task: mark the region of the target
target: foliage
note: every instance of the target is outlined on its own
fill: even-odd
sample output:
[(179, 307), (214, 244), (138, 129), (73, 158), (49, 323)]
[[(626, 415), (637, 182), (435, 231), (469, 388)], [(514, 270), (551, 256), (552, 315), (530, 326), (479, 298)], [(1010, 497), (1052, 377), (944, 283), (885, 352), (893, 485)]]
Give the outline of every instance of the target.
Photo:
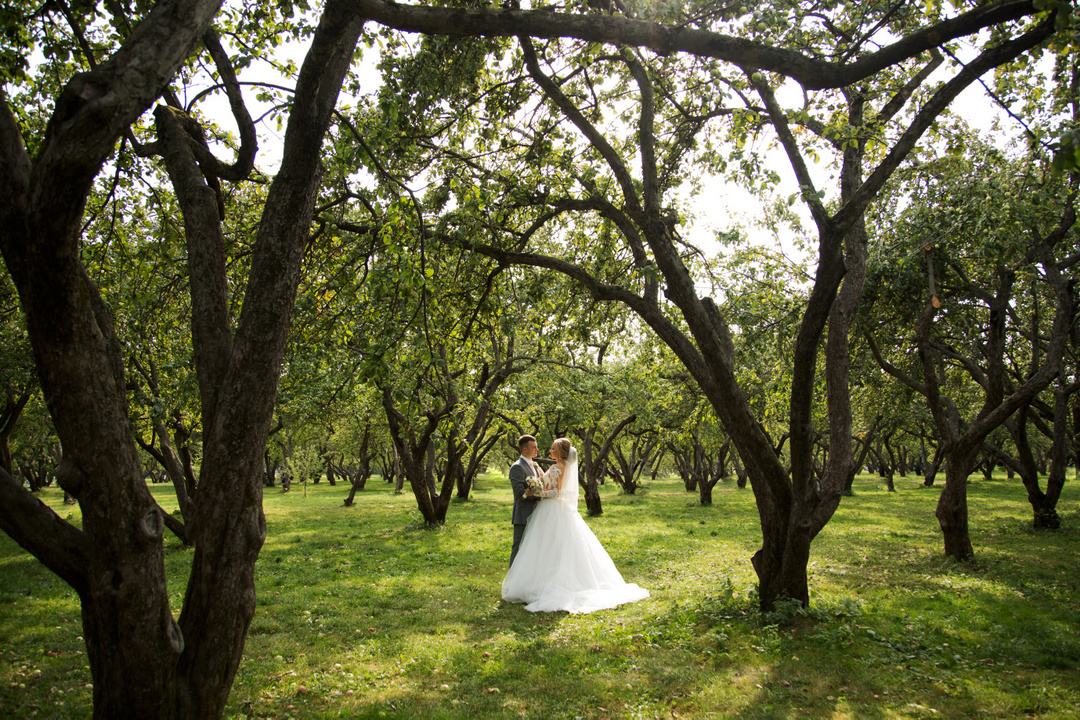
[[(987, 365), (983, 328), (987, 326), (995, 293), (1008, 281), (1009, 305), (1002, 318), (1006, 336), (1004, 361), (1012, 377), (1023, 377), (1032, 372), (1032, 358), (1038, 358), (1051, 334), (1056, 300), (1047, 280), (1047, 267), (1072, 252), (1075, 229), (1063, 237), (1048, 255), (1041, 255), (1037, 240), (1069, 227), (1061, 219), (1068, 216), (1073, 199), (1071, 184), (1054, 177), (1037, 157), (1011, 157), (965, 129), (956, 127), (947, 153), (904, 169), (883, 204), (875, 227), (879, 241), (868, 286), (864, 329), (872, 332), (894, 365), (921, 378), (914, 347), (915, 322), (929, 299), (941, 305), (935, 321), (934, 344), (941, 349), (945, 382), (943, 391), (951, 396), (958, 412), (972, 419), (978, 411), (988, 384), (980, 369)], [(1036, 349), (1031, 346), (1033, 326), (1044, 340)]]

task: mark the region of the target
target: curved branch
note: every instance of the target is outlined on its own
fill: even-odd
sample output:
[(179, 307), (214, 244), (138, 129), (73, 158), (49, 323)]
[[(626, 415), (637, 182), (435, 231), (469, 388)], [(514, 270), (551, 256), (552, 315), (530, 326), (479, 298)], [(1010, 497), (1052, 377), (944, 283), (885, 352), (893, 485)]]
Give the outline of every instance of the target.
[[(492, 246), (471, 242), (469, 249), (492, 258), (499, 262), (500, 266), (525, 265), (553, 270), (572, 278), (588, 291), (595, 300), (621, 302), (640, 316), (676, 353), (685, 358), (694, 358), (693, 366), (701, 365), (697, 350), (689, 340), (668, 318), (657, 304), (622, 287), (602, 283), (585, 269), (562, 259), (531, 253), (505, 251)], [(707, 382), (706, 378), (698, 378), (699, 382)]]
[(639, 88), (640, 96), (640, 109), (638, 123), (638, 138), (641, 156), (642, 192), (644, 209), (650, 216), (660, 212), (660, 192), (657, 175), (656, 144), (654, 129), (656, 109), (654, 87), (644, 67), (629, 49), (620, 47), (620, 54)]
[(767, 109), (775, 132), (788, 157), (789, 162), (803, 191), (804, 198), (822, 237), (826, 236), (830, 220), (821, 200), (817, 197), (814, 183), (801, 152), (788, 124), (786, 115), (779, 105), (771, 88), (765, 80), (755, 81), (751, 72), (746, 70), (747, 78), (758, 92)]
[(192, 306), (191, 324), (196, 367), (199, 382), (203, 427), (212, 428), (218, 389), (229, 367), (232, 344), (225, 251), (220, 221), (219, 195), (208, 184), (197, 162), (195, 150), (200, 144), (183, 125), (185, 121), (194, 124), (187, 116), (165, 105), (159, 105), (155, 112), (156, 125), (160, 144), (164, 150), (165, 164), (183, 215)]
[(874, 126), (882, 126), (894, 117), (903, 107), (914, 92), (944, 61), (940, 53), (936, 48), (931, 50), (931, 60), (922, 67), (882, 108), (870, 124)]
[(895, 378), (903, 384), (911, 388), (922, 395), (927, 396), (927, 390), (925, 385), (894, 365), (883, 357), (877, 344), (870, 332), (864, 329), (863, 335), (872, 354), (879, 367), (885, 372)]
[(225, 180), (236, 182), (243, 180), (253, 169), (258, 143), (255, 126), (244, 102), (236, 74), (228, 55), (223, 49), (216, 31), (210, 29), (203, 36), (203, 42), (214, 61), (223, 82), (232, 112), (238, 127), (241, 143), (235, 162), (231, 165), (223, 165), (207, 151), (213, 161), (213, 171), (219, 177)]
[[(59, 253), (67, 253), (77, 242), (76, 228), (93, 181), (107, 158), (114, 152), (116, 140), (161, 94), (219, 8), (222, 0), (166, 0), (157, 4), (147, 19), (141, 23), (118, 51), (94, 70), (74, 76), (57, 98), (55, 111), (34, 164), (34, 182), (40, 185), (35, 194), (47, 208), (37, 218), (41, 238), (50, 238), (50, 248)], [(175, 17), (183, 17), (187, 20), (178, 26)]]
[(349, 7), (361, 17), (400, 30), (433, 34), (495, 36), (528, 36), (538, 38), (570, 37), (588, 41), (630, 45), (647, 48), (661, 54), (681, 52), (728, 61), (744, 67), (773, 71), (792, 78), (808, 89), (838, 88), (849, 85), (951, 40), (973, 34), (988, 27), (1034, 14), (1037, 10), (1031, 0), (1009, 0), (973, 10), (924, 28), (852, 63), (831, 63), (797, 52), (743, 39), (698, 29), (664, 25), (610, 15), (589, 15), (535, 11), (436, 7), (402, 4), (386, 0), (346, 0)]
[(633, 178), (623, 163), (617, 152), (597, 129), (562, 91), (556, 83), (541, 71), (533, 44), (528, 37), (521, 37), (520, 41), (527, 69), (532, 78), (570, 121), (577, 127), (604, 159), (614, 175), (631, 210), (640, 216), (641, 210)]

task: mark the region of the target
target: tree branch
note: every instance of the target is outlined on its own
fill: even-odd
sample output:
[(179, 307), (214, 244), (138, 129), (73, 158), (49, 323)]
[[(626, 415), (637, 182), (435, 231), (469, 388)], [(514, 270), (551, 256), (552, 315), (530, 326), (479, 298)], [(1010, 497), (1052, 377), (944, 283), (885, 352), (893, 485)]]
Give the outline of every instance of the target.
[(1031, 0), (1009, 0), (978, 8), (919, 30), (852, 63), (831, 63), (798, 52), (708, 31), (606, 15), (487, 9), (470, 9), (402, 4), (385, 0), (347, 0), (348, 6), (361, 17), (399, 30), (433, 34), (488, 36), (527, 36), (537, 38), (576, 38), (587, 41), (638, 46), (663, 54), (680, 52), (727, 61), (745, 67), (777, 72), (794, 79), (807, 89), (839, 88), (849, 85), (951, 40), (973, 34), (985, 28), (1034, 14), (1036, 10)]
[(66, 582), (81, 595), (89, 590), (88, 570), (90, 565), (88, 543), (85, 533), (61, 518), (50, 508), (24, 488), (21, 483), (0, 466), (0, 528), (53, 572)]
[(258, 146), (257, 135), (254, 124), (244, 102), (232, 63), (221, 45), (217, 32), (210, 28), (203, 36), (203, 42), (214, 61), (222, 80), (234, 118), (237, 123), (241, 144), (235, 162), (231, 165), (224, 165), (207, 150), (208, 160), (213, 160), (212, 171), (216, 176), (228, 181), (237, 182), (246, 178), (253, 168)]
[(935, 120), (958, 95), (984, 73), (1012, 60), (1047, 39), (1054, 32), (1054, 18), (1050, 17), (1022, 36), (1010, 40), (985, 51), (934, 94), (918, 112), (908, 128), (903, 133), (884, 159), (840, 211), (833, 216), (834, 221), (843, 228), (862, 214), (881, 188)]

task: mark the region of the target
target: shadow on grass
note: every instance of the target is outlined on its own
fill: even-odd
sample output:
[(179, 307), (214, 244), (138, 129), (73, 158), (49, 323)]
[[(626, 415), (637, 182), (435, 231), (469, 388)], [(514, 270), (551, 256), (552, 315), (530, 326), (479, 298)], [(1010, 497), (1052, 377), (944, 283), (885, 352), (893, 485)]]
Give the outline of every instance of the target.
[[(643, 496), (624, 496), (602, 488), (606, 514), (587, 520), (626, 577), (653, 593), (647, 601), (589, 615), (533, 614), (498, 599), (511, 539), (509, 492), (502, 477), (491, 477), (467, 502), (453, 503), (445, 527), (419, 529), (414, 501), (373, 482), (350, 509), (341, 504), (348, 488), (309, 488), (309, 495), (267, 493), (268, 538), (255, 570), (259, 603), (229, 707), (229, 716), (316, 718), (400, 718), (851, 717), (1075, 716), (1080, 710), (1078, 623), (1072, 604), (1077, 591), (1078, 537), (1069, 515), (1063, 532), (1045, 536), (1024, 531), (1025, 499), (1005, 483), (974, 483), (971, 489), (977, 562), (961, 565), (944, 560), (933, 510), (940, 489), (909, 484), (890, 494), (867, 482), (848, 498), (811, 549), (811, 612), (780, 624), (762, 623), (746, 590), (754, 585), (748, 557), (761, 541), (752, 492), (718, 485), (713, 506), (703, 507), (674, 480), (653, 483)], [(0, 707), (22, 717), (38, 706), (54, 717), (85, 717), (90, 706), (82, 657), (77, 656), (78, 606), (63, 585), (17, 548), (0, 548), (0, 638), (5, 652), (0, 668)], [(167, 550), (170, 590), (179, 607), (191, 553)], [(735, 611), (725, 615), (716, 590), (726, 586)], [(1065, 502), (1075, 503), (1076, 493), (1068, 486)]]

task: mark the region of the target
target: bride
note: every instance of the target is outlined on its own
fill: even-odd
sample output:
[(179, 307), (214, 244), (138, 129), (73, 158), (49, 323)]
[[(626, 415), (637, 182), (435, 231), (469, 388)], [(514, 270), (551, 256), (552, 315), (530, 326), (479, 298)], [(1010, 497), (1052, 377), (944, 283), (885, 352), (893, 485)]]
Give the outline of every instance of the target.
[(543, 475), (544, 491), (535, 493), (551, 500), (542, 501), (529, 518), (518, 554), (502, 583), (502, 598), (508, 602), (526, 603), (525, 609), (534, 612), (567, 611), (573, 613), (586, 613), (648, 598), (649, 592), (635, 584), (626, 583), (608, 554), (578, 512), (578, 472), (577, 453), (567, 438), (559, 438), (552, 445), (550, 455), (557, 463)]

